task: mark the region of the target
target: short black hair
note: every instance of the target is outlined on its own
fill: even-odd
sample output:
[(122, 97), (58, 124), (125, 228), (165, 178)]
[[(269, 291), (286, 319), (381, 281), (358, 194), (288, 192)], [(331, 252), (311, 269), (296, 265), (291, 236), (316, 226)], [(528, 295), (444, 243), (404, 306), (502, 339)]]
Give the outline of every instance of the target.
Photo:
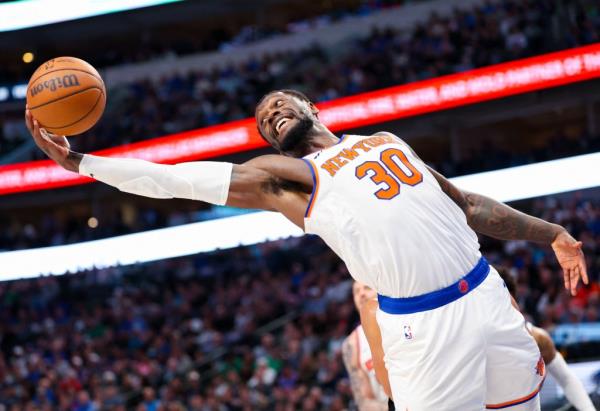
[(263, 96), (259, 101), (256, 107), (258, 108), (263, 102), (263, 101), (271, 95), (277, 93), (281, 93), (293, 96), (298, 98), (311, 104), (311, 100), (303, 93), (299, 91), (291, 89), (281, 89), (279, 90), (275, 90), (268, 93)]
[(517, 284), (516, 281), (507, 268), (503, 267), (498, 267), (497, 270), (501, 277), (504, 281), (508, 290), (512, 297), (516, 299)]
[[(295, 97), (299, 98), (299, 99), (308, 103), (312, 103), (312, 101), (303, 93), (299, 91), (291, 89), (282, 89), (276, 90), (270, 92), (266, 94), (261, 98), (256, 106), (256, 110), (270, 95), (277, 93), (281, 93), (289, 95)], [(257, 126), (258, 132), (260, 136), (264, 141), (269, 142), (261, 132), (259, 124)]]

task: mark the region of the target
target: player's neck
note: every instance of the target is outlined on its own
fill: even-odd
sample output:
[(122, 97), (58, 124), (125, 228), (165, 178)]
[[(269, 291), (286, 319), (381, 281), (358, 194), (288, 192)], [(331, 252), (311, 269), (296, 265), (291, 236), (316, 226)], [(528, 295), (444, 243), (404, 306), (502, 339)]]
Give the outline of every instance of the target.
[(339, 138), (321, 124), (315, 124), (305, 137), (305, 142), (297, 147), (293, 150), (286, 152), (281, 152), (282, 154), (297, 158), (301, 158), (305, 156), (331, 147), (339, 142)]
[(319, 126), (315, 126), (314, 134), (312, 135), (308, 149), (310, 150), (308, 154), (328, 148), (338, 143), (340, 139), (328, 129), (321, 125)]

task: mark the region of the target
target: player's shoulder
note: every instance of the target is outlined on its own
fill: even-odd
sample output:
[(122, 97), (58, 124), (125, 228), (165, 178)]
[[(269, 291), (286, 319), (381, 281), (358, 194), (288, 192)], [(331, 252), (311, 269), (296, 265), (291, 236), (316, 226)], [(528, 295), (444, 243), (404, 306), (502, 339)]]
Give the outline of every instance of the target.
[(394, 138), (400, 141), (404, 141), (401, 139), (396, 135), (390, 132), (384, 131), (377, 131), (379, 132), (375, 132), (372, 136), (386, 136)]
[(397, 135), (393, 133), (385, 131), (379, 131), (375, 133), (371, 136), (382, 136), (394, 139), (395, 140), (400, 143), (404, 144), (408, 146), (408, 145), (405, 140), (404, 140)]
[(414, 156), (419, 157), (417, 155), (410, 145), (404, 140), (398, 136), (390, 132), (384, 131), (380, 131), (375, 133), (374, 132), (373, 136), (382, 136), (394, 139), (395, 140), (399, 143), (407, 147), (412, 153)]

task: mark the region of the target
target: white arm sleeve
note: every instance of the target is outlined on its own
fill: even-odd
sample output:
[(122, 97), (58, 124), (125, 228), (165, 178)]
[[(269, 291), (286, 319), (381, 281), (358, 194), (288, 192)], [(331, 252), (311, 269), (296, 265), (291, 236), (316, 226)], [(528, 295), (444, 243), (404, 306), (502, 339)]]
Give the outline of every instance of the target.
[(566, 397), (575, 408), (580, 411), (594, 411), (595, 408), (581, 381), (575, 376), (568, 366), (561, 354), (557, 352), (554, 358), (547, 366), (549, 373), (553, 376), (564, 391)]
[(158, 164), (142, 160), (101, 157), (90, 155), (84, 155), (79, 166), (79, 174), (93, 178), (115, 187), (122, 191), (148, 197), (165, 199), (172, 198), (182, 198), (203, 201), (219, 205), (225, 204), (227, 200), (233, 164), (224, 162), (193, 162), (170, 165)]

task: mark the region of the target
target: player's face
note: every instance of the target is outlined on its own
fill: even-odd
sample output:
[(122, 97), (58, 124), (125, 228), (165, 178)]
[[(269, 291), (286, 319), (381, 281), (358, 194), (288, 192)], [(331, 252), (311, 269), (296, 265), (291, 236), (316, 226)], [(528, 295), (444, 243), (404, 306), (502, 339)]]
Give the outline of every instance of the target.
[(363, 283), (355, 281), (352, 289), (354, 302), (356, 307), (359, 312), (363, 305), (363, 304), (370, 300), (377, 298), (377, 293), (370, 287)]
[(270, 95), (257, 107), (256, 114), (256, 120), (260, 132), (273, 147), (284, 153), (296, 156), (300, 156), (305, 154), (309, 141), (309, 135), (316, 119), (315, 115), (316, 111), (315, 107), (311, 104), (294, 96), (279, 92)]

